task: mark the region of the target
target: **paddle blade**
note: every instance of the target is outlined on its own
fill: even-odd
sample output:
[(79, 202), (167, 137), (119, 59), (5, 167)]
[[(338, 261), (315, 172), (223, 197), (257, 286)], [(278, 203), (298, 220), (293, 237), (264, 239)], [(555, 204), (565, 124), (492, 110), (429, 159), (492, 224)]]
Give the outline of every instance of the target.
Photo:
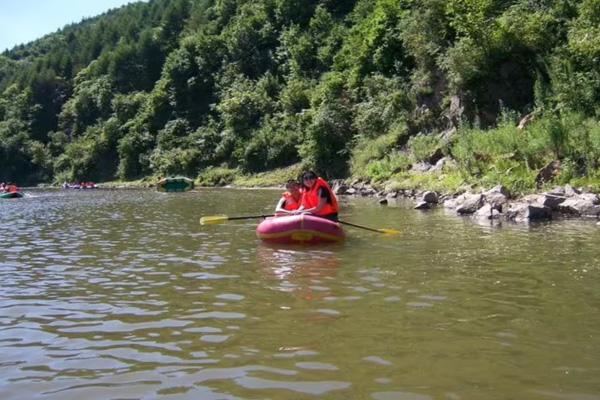
[(225, 222), (229, 219), (227, 215), (216, 215), (212, 216), (200, 217), (200, 223), (201, 225), (214, 224), (224, 223)]
[(400, 234), (401, 232), (402, 231), (391, 229), (376, 229), (380, 232), (385, 234), (392, 235)]

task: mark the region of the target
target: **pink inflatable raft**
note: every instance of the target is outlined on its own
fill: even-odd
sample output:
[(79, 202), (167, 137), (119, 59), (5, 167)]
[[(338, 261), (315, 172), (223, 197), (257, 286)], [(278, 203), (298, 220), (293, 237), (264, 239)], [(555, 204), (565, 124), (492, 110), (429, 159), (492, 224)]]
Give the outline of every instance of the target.
[(259, 224), (256, 230), (257, 235), (261, 240), (272, 243), (281, 243), (285, 244), (294, 243), (308, 244), (323, 243), (340, 242), (344, 240), (345, 234), (340, 224), (326, 219), (306, 214), (285, 216), (268, 218)]

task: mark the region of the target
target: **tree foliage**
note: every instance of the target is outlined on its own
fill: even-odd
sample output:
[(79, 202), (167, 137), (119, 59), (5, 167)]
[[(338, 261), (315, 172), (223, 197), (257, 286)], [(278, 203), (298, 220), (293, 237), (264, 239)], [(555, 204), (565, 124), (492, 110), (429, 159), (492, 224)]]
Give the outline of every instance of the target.
[[(507, 128), (496, 128), (498, 117), (509, 109), (521, 115), (535, 110), (551, 122), (535, 126), (544, 133), (547, 153), (571, 160), (582, 171), (599, 167), (590, 155), (599, 153), (595, 123), (600, 116), (600, 7), (598, 1), (466, 0), (175, 0), (156, 0), (145, 3), (134, 3), (66, 27), (33, 42), (5, 51), (0, 57), (0, 178), (24, 183), (66, 179), (131, 179), (151, 174), (185, 173), (192, 176), (214, 170), (257, 172), (301, 162), (327, 176), (343, 176), (351, 170), (385, 176), (409, 164), (402, 151), (418, 151), (419, 144), (438, 142), (421, 138), (461, 122), (491, 128), (500, 141)], [(587, 128), (561, 137), (578, 117)], [(456, 151), (467, 149), (470, 142), (466, 139)]]

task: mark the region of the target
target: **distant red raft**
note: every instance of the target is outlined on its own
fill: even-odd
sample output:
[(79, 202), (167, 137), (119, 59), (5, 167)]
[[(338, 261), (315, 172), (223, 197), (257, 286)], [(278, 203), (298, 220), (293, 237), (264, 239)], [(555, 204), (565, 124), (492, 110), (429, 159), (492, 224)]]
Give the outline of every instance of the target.
[(268, 218), (259, 224), (256, 230), (257, 235), (261, 240), (272, 243), (281, 243), (286, 244), (293, 243), (310, 244), (340, 242), (344, 240), (345, 234), (340, 224), (326, 219), (306, 214), (286, 216)]

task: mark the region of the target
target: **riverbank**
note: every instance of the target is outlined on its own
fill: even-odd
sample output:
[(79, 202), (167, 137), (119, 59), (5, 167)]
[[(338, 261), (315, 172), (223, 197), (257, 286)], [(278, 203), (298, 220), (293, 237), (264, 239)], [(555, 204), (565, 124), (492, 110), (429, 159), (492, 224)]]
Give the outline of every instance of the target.
[[(520, 222), (535, 220), (549, 220), (555, 218), (591, 218), (600, 219), (600, 198), (591, 187), (574, 187), (568, 184), (561, 186), (550, 187), (547, 183), (538, 192), (512, 193), (505, 185), (498, 185), (492, 188), (466, 183), (461, 179), (455, 179), (445, 164), (452, 163), (446, 159), (442, 159), (437, 165), (433, 165), (424, 172), (412, 171), (409, 179), (371, 182), (355, 178), (334, 179), (329, 182), (337, 196), (369, 197), (383, 206), (401, 199), (413, 201), (415, 210), (426, 210), (439, 207), (447, 209), (459, 216), (469, 216), (480, 219), (513, 221)], [(290, 179), (296, 179), (304, 170), (300, 163), (288, 167), (255, 174), (242, 174), (238, 169), (214, 168), (206, 170), (194, 180), (197, 187), (219, 187), (275, 189), (283, 189), (285, 182)], [(122, 189), (153, 188), (160, 177), (149, 176), (133, 181), (112, 181), (100, 183), (99, 187), (107, 189)]]
[(456, 213), (457, 216), (470, 216), (474, 218), (503, 221), (525, 222), (537, 220), (550, 220), (556, 218), (583, 218), (600, 219), (600, 198), (597, 194), (583, 188), (575, 188), (569, 185), (559, 186), (547, 191), (519, 196), (510, 193), (506, 187), (499, 185), (487, 190), (464, 190), (457, 193), (440, 193), (436, 191), (410, 188), (403, 189), (379, 190), (375, 186), (359, 181), (348, 183), (343, 180), (336, 180), (332, 182), (334, 192), (340, 196), (352, 196), (373, 197), (382, 205), (386, 205), (399, 199), (408, 199), (414, 201), (414, 208), (418, 210), (426, 210), (438, 207), (442, 207)]

